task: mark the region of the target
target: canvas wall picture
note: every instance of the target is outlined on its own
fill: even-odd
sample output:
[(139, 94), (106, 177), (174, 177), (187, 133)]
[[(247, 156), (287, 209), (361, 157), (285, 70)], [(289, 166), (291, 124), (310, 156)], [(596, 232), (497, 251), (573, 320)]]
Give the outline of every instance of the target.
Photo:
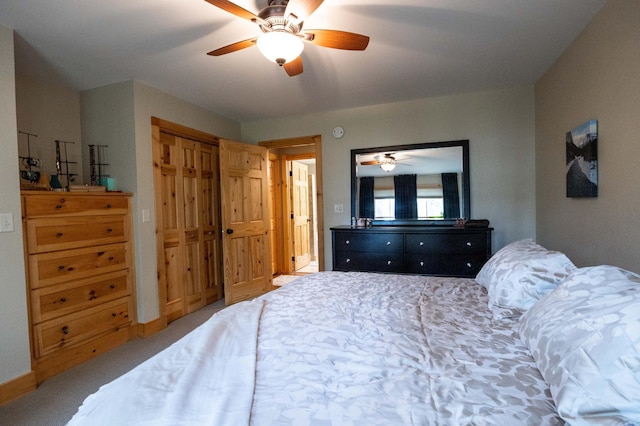
[(598, 139), (597, 120), (590, 120), (566, 133), (566, 197), (597, 197), (598, 193), (598, 170), (597, 147)]

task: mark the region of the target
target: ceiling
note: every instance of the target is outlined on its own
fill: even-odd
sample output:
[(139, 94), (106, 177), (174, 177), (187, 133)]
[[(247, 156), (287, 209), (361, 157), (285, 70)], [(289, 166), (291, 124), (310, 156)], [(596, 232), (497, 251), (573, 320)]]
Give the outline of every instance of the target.
[[(77, 91), (135, 79), (228, 118), (243, 122), (370, 105), (535, 83), (600, 9), (607, 0), (327, 0), (304, 22), (304, 28), (344, 30), (370, 36), (370, 43), (365, 51), (344, 51), (305, 44), (303, 74), (291, 78), (276, 64), (268, 62), (255, 46), (218, 57), (207, 56), (208, 51), (261, 34), (258, 26), (215, 7), (203, 0), (128, 0), (105, 1), (89, 0), (0, 0), (0, 23), (15, 30), (17, 72), (36, 73), (43, 69), (52, 69)], [(268, 0), (236, 0), (236, 4), (256, 14)]]

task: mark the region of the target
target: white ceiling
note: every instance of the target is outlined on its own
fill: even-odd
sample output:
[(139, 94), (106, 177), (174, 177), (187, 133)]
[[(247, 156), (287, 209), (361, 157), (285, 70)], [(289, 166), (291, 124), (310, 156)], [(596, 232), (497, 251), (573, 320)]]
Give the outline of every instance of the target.
[[(200, 0), (0, 0), (0, 23), (16, 30), (16, 67), (22, 72), (37, 72), (43, 63), (53, 68), (77, 91), (135, 79), (226, 117), (243, 122), (270, 118), (535, 83), (600, 9), (605, 0), (327, 0), (305, 21), (304, 28), (345, 30), (370, 36), (369, 46), (364, 52), (335, 50), (307, 44), (303, 53), (304, 73), (290, 78), (284, 70), (266, 60), (255, 46), (220, 57), (207, 56), (207, 51), (261, 34), (258, 26)], [(255, 13), (267, 4), (267, 0), (236, 0), (236, 4)]]

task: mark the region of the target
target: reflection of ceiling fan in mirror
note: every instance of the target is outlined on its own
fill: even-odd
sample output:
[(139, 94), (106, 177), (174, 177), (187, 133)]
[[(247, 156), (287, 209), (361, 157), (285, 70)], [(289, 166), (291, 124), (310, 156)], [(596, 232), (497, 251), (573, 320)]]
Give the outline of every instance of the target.
[(382, 170), (389, 172), (393, 170), (398, 164), (403, 164), (407, 166), (411, 166), (409, 164), (401, 163), (397, 162), (397, 160), (394, 156), (395, 153), (386, 153), (382, 155), (376, 155), (374, 160), (366, 161), (362, 161), (360, 164), (364, 166), (371, 165), (379, 165)]
[(233, 52), (256, 45), (267, 59), (283, 67), (289, 76), (293, 76), (303, 73), (301, 54), (305, 42), (324, 47), (347, 50), (366, 50), (370, 37), (354, 33), (327, 29), (311, 30), (303, 30), (303, 21), (321, 5), (324, 0), (268, 0), (268, 5), (256, 15), (249, 11), (227, 0), (206, 0), (207, 2), (239, 17), (257, 24), (263, 33), (262, 35), (234, 43), (209, 52), (208, 55), (218, 56)]

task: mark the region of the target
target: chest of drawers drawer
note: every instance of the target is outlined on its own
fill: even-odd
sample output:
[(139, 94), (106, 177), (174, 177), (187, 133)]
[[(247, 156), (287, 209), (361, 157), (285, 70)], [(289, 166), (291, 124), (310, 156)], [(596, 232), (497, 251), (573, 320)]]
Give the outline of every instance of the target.
[(34, 219), (28, 222), (27, 229), (28, 246), (30, 254), (96, 245), (123, 242), (128, 239), (125, 224), (125, 216), (121, 215), (110, 216), (84, 217), (75, 217), (39, 219)]
[(123, 298), (72, 314), (38, 324), (34, 326), (36, 346), (36, 357), (41, 357), (63, 348), (69, 347), (105, 333), (117, 331), (121, 327), (129, 325), (129, 303), (127, 299)]
[(31, 285), (33, 289), (45, 286), (123, 269), (127, 267), (127, 246), (123, 244), (110, 244), (112, 245), (96, 246), (86, 248), (38, 254), (29, 256), (30, 276)]
[(128, 201), (126, 197), (105, 195), (101, 196), (83, 195), (68, 195), (64, 194), (53, 196), (50, 194), (39, 195), (31, 194), (27, 197), (25, 197), (23, 214), (31, 218), (42, 216), (51, 216), (76, 215), (93, 213), (98, 214), (126, 214), (128, 210)]
[(335, 249), (338, 251), (361, 252), (392, 253), (401, 253), (403, 249), (403, 237), (401, 234), (365, 232), (346, 232), (335, 234)]
[(62, 283), (32, 290), (31, 296), (32, 312), (32, 319), (34, 323), (38, 323), (83, 309), (99, 305), (131, 294), (130, 282), (127, 269), (115, 272), (70, 282)]
[(417, 274), (464, 277), (476, 276), (479, 271), (486, 261), (486, 256), (479, 254), (458, 254), (438, 255), (410, 254), (406, 258), (406, 272)]
[(406, 234), (406, 247), (407, 253), (440, 253), (444, 254), (477, 253), (482, 253), (486, 252), (487, 244), (487, 235), (484, 233), (481, 234), (477, 233), (434, 233), (424, 234), (417, 233), (413, 234)]
[(402, 253), (386, 253), (342, 252), (338, 252), (335, 257), (336, 263), (334, 266), (334, 270), (351, 271), (368, 271), (391, 272), (402, 272), (404, 268), (404, 262)]

